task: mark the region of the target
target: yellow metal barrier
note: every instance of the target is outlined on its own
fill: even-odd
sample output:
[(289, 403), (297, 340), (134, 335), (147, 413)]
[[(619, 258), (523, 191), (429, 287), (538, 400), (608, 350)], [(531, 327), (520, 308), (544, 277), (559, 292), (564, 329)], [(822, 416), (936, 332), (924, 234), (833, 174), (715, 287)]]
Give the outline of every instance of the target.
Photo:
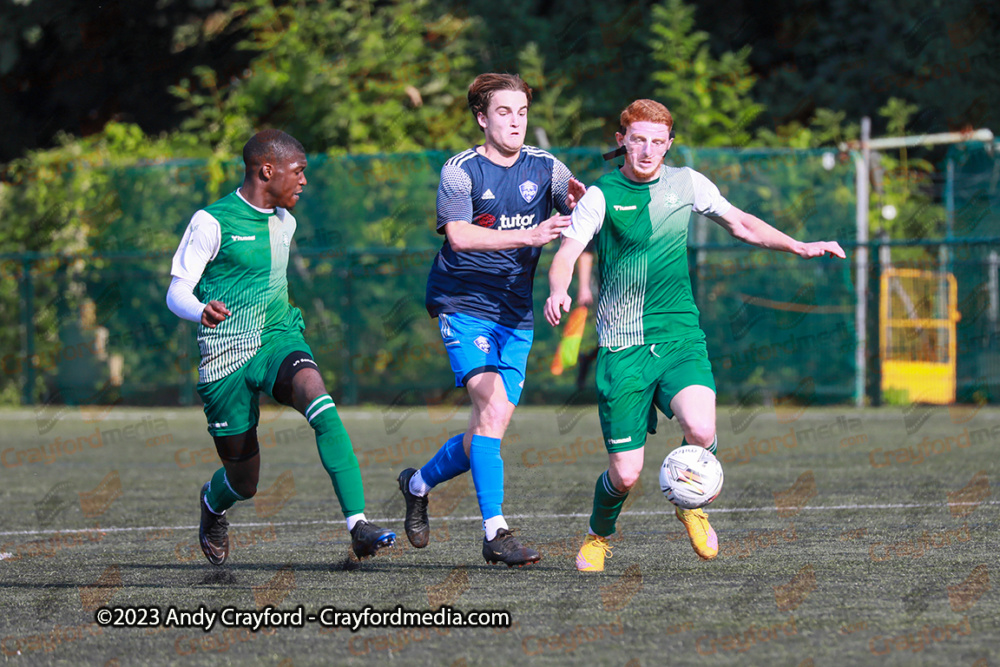
[(880, 295), (880, 349), (882, 365), (881, 387), (884, 394), (888, 390), (905, 391), (911, 402), (949, 404), (956, 400), (956, 325), (961, 316), (957, 309), (957, 282), (953, 274), (912, 269), (887, 269), (882, 273)]

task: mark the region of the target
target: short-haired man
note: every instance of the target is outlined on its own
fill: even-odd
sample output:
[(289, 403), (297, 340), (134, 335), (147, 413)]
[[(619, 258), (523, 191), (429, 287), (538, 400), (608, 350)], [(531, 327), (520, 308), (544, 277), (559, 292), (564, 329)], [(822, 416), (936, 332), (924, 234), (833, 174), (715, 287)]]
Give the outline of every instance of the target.
[[(579, 571), (601, 571), (610, 548), (606, 538), (613, 534), (622, 505), (642, 470), (646, 434), (655, 432), (657, 407), (670, 418), (677, 416), (684, 435), (684, 443), (716, 451), (715, 385), (691, 288), (687, 259), (687, 231), (692, 210), (711, 218), (739, 240), (755, 246), (792, 253), (804, 258), (846, 255), (837, 242), (800, 243), (752, 215), (731, 205), (708, 178), (690, 168), (664, 167), (663, 160), (672, 143), (673, 119), (668, 109), (657, 101), (641, 99), (630, 104), (622, 113), (616, 139), (625, 156), (624, 167), (600, 177), (579, 202), (550, 270), (551, 293), (545, 304), (545, 317), (553, 326), (560, 321), (562, 311), (569, 312), (571, 300), (567, 293), (576, 259), (596, 234), (601, 281), (597, 318), (600, 349), (596, 369), (599, 414), (610, 466), (597, 480), (589, 532), (575, 562)], [(676, 516), (685, 526), (695, 552), (707, 561), (718, 553), (718, 539), (703, 510), (676, 509)]]
[(392, 545), (396, 534), (366, 521), (360, 468), (348, 436), (302, 334), (304, 327), (301, 311), (288, 303), (287, 268), (290, 244), (297, 222), (290, 212), (307, 182), (304, 172), (308, 162), (303, 147), (295, 138), (278, 130), (265, 130), (254, 135), (244, 146), (245, 178), (240, 188), (193, 215), (174, 256), (166, 304), (179, 317), (200, 323), (197, 334), (201, 355), (198, 390), (222, 466), (202, 488), (199, 498), (201, 517), (199, 540), (206, 558), (214, 565), (223, 565), (229, 552), (227, 509), (256, 494), (260, 465), (257, 431), (260, 391), (301, 412), (314, 430), (320, 458), (331, 479), (350, 531), (353, 551), (358, 558), (375, 555), (380, 548)]
[[(487, 562), (522, 566), (539, 560), (539, 553), (520, 544), (502, 516), (504, 484), (500, 444), (524, 386), (527, 357), (533, 338), (532, 283), (542, 246), (558, 237), (569, 222), (568, 215), (586, 189), (559, 160), (547, 152), (524, 144), (531, 90), (518, 75), (489, 73), (478, 76), (469, 88), (468, 101), (474, 119), (485, 134), (483, 144), (457, 154), (443, 165), (437, 197), (437, 231), (447, 237), (434, 261), (427, 284), (426, 303), (430, 315), (437, 318), (457, 386), (466, 386), (473, 406), (467, 431), (450, 438), (422, 469), (405, 468), (397, 478), (406, 503), (405, 531), (416, 548), (426, 547), (430, 535), (427, 513), (428, 492), (435, 486), (471, 469), (484, 526), (483, 555)], [(560, 214), (549, 217), (554, 207)]]

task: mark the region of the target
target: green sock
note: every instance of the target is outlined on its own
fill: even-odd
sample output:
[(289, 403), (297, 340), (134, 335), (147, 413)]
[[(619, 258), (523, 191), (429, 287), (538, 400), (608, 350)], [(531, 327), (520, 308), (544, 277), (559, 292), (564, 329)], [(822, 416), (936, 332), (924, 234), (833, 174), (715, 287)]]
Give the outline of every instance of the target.
[[(713, 442), (710, 446), (706, 448), (708, 451), (714, 455), (717, 455), (717, 448), (718, 440), (717, 435), (713, 438)], [(691, 444), (686, 441), (687, 440), (682, 438), (681, 446), (685, 446)]]
[(596, 484), (592, 515), (590, 519), (590, 529), (599, 536), (605, 537), (609, 536), (615, 532), (616, 520), (629, 493), (617, 490), (611, 483), (608, 471), (605, 471), (598, 479)]
[(247, 500), (231, 489), (226, 476), (226, 472), (224, 467), (217, 470), (212, 477), (206, 497), (207, 504), (211, 510), (218, 514), (222, 513), (234, 505), (237, 501)]
[(330, 477), (336, 494), (345, 517), (363, 513), (365, 508), (363, 485), (359, 465), (348, 434), (340, 418), (332, 398), (327, 394), (316, 398), (306, 410), (306, 418), (315, 431), (318, 450), (323, 465)]

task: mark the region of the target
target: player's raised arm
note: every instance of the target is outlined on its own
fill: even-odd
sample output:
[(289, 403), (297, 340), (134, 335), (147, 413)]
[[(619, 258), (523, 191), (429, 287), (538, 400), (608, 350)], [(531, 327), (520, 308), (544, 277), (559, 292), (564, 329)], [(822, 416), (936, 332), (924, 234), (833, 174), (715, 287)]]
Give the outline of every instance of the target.
[(808, 243), (798, 241), (753, 215), (733, 206), (723, 216), (708, 216), (723, 227), (735, 238), (751, 245), (764, 248), (792, 253), (804, 258), (820, 257), (829, 254), (842, 259), (846, 258), (846, 253), (837, 242), (818, 242)]
[(706, 216), (724, 228), (735, 238), (748, 244), (763, 248), (793, 253), (805, 258), (818, 257), (828, 254), (844, 259), (846, 254), (837, 242), (802, 243), (796, 240), (753, 215), (734, 206), (722, 196), (717, 186), (699, 172), (688, 169), (694, 191), (693, 210)]

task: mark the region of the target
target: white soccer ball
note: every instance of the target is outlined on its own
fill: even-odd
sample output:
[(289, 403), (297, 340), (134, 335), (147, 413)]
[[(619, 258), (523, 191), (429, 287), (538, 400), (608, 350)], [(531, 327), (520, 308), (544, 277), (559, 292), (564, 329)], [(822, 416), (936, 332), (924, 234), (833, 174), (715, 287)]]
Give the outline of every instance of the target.
[(674, 504), (684, 509), (694, 509), (706, 506), (716, 498), (722, 489), (724, 476), (721, 464), (713, 454), (701, 446), (685, 445), (674, 450), (664, 459), (659, 476), (661, 489), (666, 498)]

